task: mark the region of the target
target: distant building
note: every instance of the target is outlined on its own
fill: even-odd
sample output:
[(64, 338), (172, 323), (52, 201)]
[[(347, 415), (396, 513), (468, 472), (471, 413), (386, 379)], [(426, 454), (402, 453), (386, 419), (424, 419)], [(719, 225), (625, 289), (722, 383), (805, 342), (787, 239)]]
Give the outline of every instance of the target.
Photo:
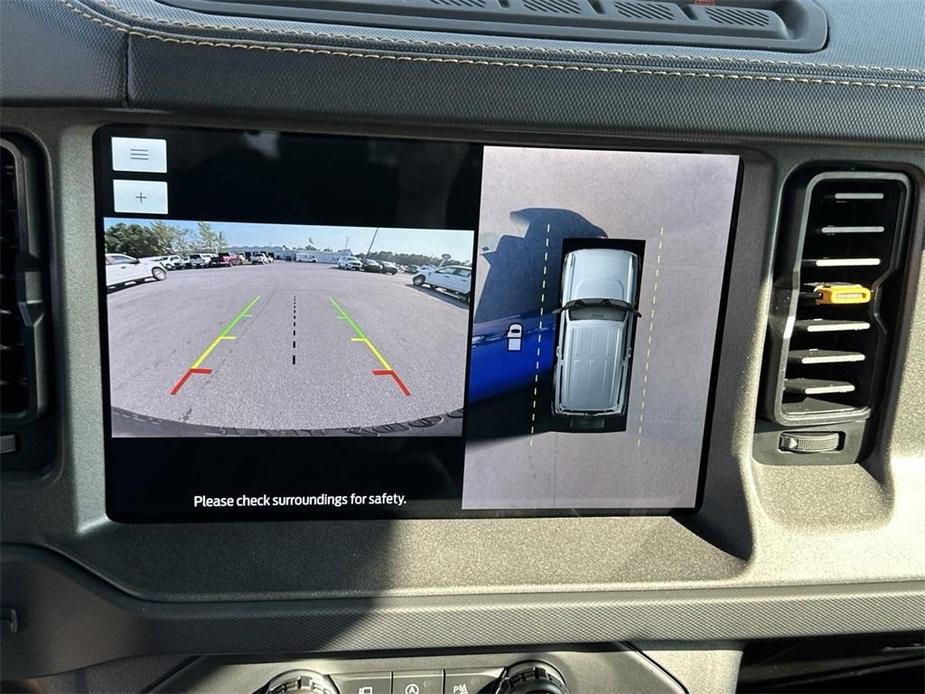
[(329, 251), (294, 249), (278, 246), (255, 246), (240, 246), (228, 248), (230, 251), (249, 258), (251, 254), (262, 253), (272, 256), (276, 259), (281, 260), (301, 262), (313, 262), (331, 264), (336, 264), (341, 257), (354, 254), (350, 249), (343, 249), (335, 252)]
[(294, 252), (294, 260), (298, 262), (313, 262), (327, 264), (337, 264), (342, 257), (353, 255), (351, 249), (345, 249), (338, 251), (310, 251), (302, 250)]

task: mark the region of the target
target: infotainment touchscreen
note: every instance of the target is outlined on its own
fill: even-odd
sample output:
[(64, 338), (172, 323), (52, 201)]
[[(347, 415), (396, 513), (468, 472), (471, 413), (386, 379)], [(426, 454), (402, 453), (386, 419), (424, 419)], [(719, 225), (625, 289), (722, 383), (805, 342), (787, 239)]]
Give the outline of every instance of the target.
[(737, 155), (484, 145), (466, 143), (114, 124), (95, 133), (96, 232), (103, 358), (108, 514), (118, 522), (663, 513), (696, 509), (704, 471), (740, 162)]

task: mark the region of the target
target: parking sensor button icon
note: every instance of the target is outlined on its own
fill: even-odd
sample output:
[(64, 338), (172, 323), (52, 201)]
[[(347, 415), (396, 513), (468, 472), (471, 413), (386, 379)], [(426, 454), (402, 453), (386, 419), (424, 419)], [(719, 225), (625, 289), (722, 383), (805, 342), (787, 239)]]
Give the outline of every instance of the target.
[(443, 670), (439, 671), (413, 672), (393, 672), (393, 679), (392, 694), (443, 694), (444, 690), (443, 683)]
[(507, 351), (512, 352), (516, 352), (521, 351), (523, 335), (523, 326), (519, 323), (512, 323), (508, 328), (506, 335), (507, 341)]

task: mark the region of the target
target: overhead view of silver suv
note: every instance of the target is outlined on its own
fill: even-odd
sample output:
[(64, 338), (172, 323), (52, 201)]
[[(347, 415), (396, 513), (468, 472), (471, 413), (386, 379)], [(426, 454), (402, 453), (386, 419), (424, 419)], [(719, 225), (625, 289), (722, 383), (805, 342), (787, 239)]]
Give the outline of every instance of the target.
[(557, 415), (580, 418), (617, 416), (623, 413), (626, 403), (626, 395), (637, 299), (636, 293), (639, 259), (633, 252), (614, 249), (590, 248), (574, 251), (566, 255), (563, 267), (561, 298), (554, 379), (553, 413)]

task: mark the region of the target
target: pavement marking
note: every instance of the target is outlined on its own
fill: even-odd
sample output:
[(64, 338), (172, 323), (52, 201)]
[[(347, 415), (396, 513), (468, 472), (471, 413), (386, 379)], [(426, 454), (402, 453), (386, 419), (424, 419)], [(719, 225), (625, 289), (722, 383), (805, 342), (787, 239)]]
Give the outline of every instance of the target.
[[(551, 224), (546, 224), (545, 247), (543, 265), (543, 275), (541, 287), (539, 312), (540, 318), (537, 336), (537, 360), (535, 366), (535, 374), (534, 383), (537, 384), (540, 370), (540, 362), (541, 350), (540, 345), (542, 341), (543, 317), (545, 313), (545, 301), (546, 279), (548, 271), (549, 247)], [(533, 437), (535, 433), (535, 424), (537, 408), (537, 402), (536, 397), (537, 389), (535, 385), (534, 390), (534, 398), (532, 406), (529, 446), (533, 447)]]
[(329, 297), (329, 300), (334, 307), (338, 314), (338, 318), (347, 321), (355, 332), (356, 336), (351, 338), (351, 342), (357, 342), (365, 344), (384, 368), (372, 370), (373, 375), (380, 376), (388, 376), (392, 378), (401, 391), (406, 396), (410, 396), (411, 392), (402, 380), (384, 357), (360, 327), (338, 303), (333, 297)]
[(637, 432), (637, 448), (641, 446), (641, 441), (643, 433), (643, 426), (644, 414), (652, 341), (656, 311), (657, 294), (664, 235), (664, 227), (661, 227), (659, 232), (654, 281), (650, 315), (645, 364), (644, 368), (643, 385), (641, 396), (640, 413)]
[(219, 334), (205, 349), (169, 391), (169, 395), (176, 395), (189, 378), (194, 374), (209, 375), (212, 373), (212, 369), (204, 368), (200, 368), (202, 364), (205, 360), (219, 344), (223, 341), (236, 339), (236, 336), (227, 334), (243, 319), (251, 317), (250, 311), (260, 298), (259, 294), (251, 300), (222, 330)]
[(293, 295), (293, 329), (292, 333), (293, 337), (292, 344), (292, 348), (293, 352), (291, 356), (292, 358), (292, 365), (296, 365), (296, 322), (297, 318), (296, 311), (296, 295)]

